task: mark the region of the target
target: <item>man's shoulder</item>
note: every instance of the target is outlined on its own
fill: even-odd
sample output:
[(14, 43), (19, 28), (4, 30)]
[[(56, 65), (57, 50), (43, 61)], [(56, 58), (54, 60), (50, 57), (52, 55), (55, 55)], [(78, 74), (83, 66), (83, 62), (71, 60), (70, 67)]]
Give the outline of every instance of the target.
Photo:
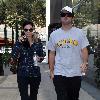
[(82, 29), (75, 27), (73, 27), (72, 32), (75, 33), (80, 36), (81, 35), (84, 33)]
[(81, 33), (82, 29), (75, 27), (73, 27), (73, 30), (78, 31), (80, 31)]
[(61, 28), (59, 28), (55, 30), (51, 33), (51, 35), (55, 35), (61, 31)]

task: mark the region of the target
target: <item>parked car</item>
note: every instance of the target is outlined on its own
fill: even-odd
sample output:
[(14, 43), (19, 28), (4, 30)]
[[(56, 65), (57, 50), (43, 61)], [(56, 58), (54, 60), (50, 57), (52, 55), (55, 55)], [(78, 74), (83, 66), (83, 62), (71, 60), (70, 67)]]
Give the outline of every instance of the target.
[(4, 53), (7, 52), (11, 53), (12, 49), (13, 48), (9, 48), (1, 47), (0, 52), (0, 53)]
[(43, 48), (44, 58), (46, 55), (46, 46), (43, 46)]

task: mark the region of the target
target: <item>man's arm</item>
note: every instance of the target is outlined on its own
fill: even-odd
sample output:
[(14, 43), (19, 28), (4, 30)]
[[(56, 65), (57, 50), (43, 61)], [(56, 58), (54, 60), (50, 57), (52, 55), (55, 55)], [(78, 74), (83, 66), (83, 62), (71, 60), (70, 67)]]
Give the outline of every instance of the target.
[(84, 48), (83, 48), (81, 52), (82, 52), (82, 57), (83, 63), (81, 65), (82, 72), (86, 72), (87, 71), (88, 63), (88, 51), (86, 47)]
[(49, 63), (50, 75), (51, 79), (55, 78), (54, 77), (54, 70), (55, 58), (55, 51), (50, 51), (49, 54)]
[(88, 52), (87, 48), (83, 48), (82, 51), (82, 55), (83, 63), (87, 63), (88, 61)]

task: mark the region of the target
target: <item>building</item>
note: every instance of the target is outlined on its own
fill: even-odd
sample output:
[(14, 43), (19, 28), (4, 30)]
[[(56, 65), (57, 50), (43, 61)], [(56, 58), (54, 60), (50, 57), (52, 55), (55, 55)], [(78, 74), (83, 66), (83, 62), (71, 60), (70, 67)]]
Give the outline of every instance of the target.
[(74, 0), (50, 0), (50, 24), (55, 23), (59, 23), (60, 21), (60, 11), (64, 6), (69, 5), (67, 6), (72, 6), (72, 1)]

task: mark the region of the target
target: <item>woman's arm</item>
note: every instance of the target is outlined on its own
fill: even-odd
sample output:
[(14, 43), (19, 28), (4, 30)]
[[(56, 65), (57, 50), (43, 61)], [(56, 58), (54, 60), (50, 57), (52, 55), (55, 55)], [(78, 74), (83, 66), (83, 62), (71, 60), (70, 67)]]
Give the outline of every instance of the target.
[(12, 49), (11, 55), (10, 64), (15, 64), (18, 60), (20, 53), (21, 43), (17, 41), (14, 45)]
[(43, 52), (43, 46), (41, 42), (40, 43), (39, 42), (36, 50), (38, 62), (42, 62), (44, 59), (44, 52), (43, 54), (44, 50)]

